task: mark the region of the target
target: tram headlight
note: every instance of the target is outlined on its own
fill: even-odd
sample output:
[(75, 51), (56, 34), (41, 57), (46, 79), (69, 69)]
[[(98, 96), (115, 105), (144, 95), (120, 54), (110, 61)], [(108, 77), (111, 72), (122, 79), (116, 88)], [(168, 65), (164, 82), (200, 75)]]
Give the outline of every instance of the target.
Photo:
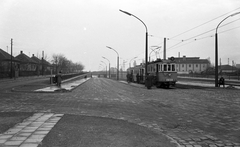
[(171, 77), (171, 73), (169, 73), (168, 76)]

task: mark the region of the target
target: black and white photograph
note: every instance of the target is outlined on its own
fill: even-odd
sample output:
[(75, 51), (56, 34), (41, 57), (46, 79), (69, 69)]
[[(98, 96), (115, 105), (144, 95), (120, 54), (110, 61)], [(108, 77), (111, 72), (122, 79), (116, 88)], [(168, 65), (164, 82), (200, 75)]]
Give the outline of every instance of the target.
[(0, 0), (0, 147), (240, 147), (240, 4), (240, 0), (76, 0)]

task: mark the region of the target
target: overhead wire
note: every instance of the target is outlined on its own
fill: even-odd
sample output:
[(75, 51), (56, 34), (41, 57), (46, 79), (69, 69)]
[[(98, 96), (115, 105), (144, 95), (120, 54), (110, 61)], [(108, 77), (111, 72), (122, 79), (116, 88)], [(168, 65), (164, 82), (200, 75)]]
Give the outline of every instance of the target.
[[(179, 42), (168, 48), (168, 49), (172, 49), (183, 46), (189, 44), (198, 40), (207, 39), (205, 38), (213, 37), (213, 35), (207, 36), (201, 38), (197, 38), (196, 40), (196, 37), (201, 36), (215, 30), (216, 29), (212, 29), (207, 31), (194, 36), (187, 39), (178, 40), (176, 39), (172, 39), (175, 38), (181, 35), (191, 31), (204, 25), (213, 21), (226, 15), (239, 9), (240, 9), (240, 7), (239, 7), (235, 9), (219, 16), (206, 22), (199, 25), (190, 29), (179, 34), (169, 38), (166, 39), (168, 40), (172, 40), (181, 41)], [(240, 18), (235, 20), (220, 26), (219, 28), (225, 26), (234, 22), (240, 20)], [(240, 28), (240, 27), (235, 27), (237, 28), (234, 28), (221, 32), (218, 33), (222, 33), (235, 29)], [(147, 36), (159, 38), (163, 38), (165, 37), (161, 37), (152, 35), (149, 35)], [(191, 39), (195, 39), (193, 40), (191, 41), (179, 46), (179, 44), (182, 44), (183, 42), (191, 40)], [(136, 56), (138, 56), (144, 53), (145, 52), (141, 52), (141, 53)], [(164, 43), (162, 41), (158, 46)]]
[(170, 38), (171, 39), (175, 38), (181, 35), (193, 30), (202, 26), (215, 20), (230, 13), (239, 9), (240, 9), (240, 7), (237, 8), (224, 14), (217, 17), (206, 22), (199, 25), (188, 30), (181, 33)]
[[(213, 34), (211, 35), (199, 38), (195, 38), (195, 39), (191, 41), (186, 43), (179, 46), (176, 45), (169, 48), (167, 49), (172, 49), (184, 46), (193, 42), (208, 38), (212, 37), (215, 35)], [(237, 27), (236, 27), (226, 30), (219, 32), (218, 34), (224, 33), (232, 30), (240, 28), (240, 26), (239, 26)], [(182, 43), (181, 41), (180, 43)]]
[[(186, 41), (191, 40), (199, 36), (201, 36), (205, 34), (209, 33), (215, 30), (215, 28), (210, 30), (209, 30), (194, 36), (186, 39), (183, 39), (181, 42), (177, 43), (174, 45), (168, 48), (168, 49), (175, 48), (175, 46), (177, 46), (182, 43)], [(240, 18), (237, 19), (230, 22), (220, 26), (219, 28), (223, 27), (239, 20), (240, 20)]]

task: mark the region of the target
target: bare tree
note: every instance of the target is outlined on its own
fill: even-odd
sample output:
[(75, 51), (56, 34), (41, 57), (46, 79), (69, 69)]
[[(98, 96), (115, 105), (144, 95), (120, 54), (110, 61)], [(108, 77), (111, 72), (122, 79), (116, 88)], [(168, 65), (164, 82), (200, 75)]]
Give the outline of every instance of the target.
[(69, 60), (62, 54), (53, 54), (52, 57), (52, 62), (56, 68), (55, 67), (55, 72), (63, 71), (65, 73), (76, 72), (80, 72), (84, 69), (84, 65), (80, 62), (76, 63), (74, 63), (70, 60)]
[(66, 59), (66, 57), (62, 54), (53, 54), (52, 57), (52, 62), (55, 66), (56, 67), (55, 71), (58, 72), (61, 70), (62, 70), (64, 63)]

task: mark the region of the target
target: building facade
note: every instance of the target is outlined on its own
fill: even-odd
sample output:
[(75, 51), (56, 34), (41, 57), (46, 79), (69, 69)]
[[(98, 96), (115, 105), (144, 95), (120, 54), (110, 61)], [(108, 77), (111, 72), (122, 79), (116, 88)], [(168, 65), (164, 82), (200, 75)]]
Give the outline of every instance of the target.
[(200, 73), (206, 70), (210, 65), (210, 61), (207, 59), (200, 59), (200, 57), (190, 57), (182, 56), (184, 57), (179, 57), (175, 58), (176, 64), (176, 69), (178, 73)]

